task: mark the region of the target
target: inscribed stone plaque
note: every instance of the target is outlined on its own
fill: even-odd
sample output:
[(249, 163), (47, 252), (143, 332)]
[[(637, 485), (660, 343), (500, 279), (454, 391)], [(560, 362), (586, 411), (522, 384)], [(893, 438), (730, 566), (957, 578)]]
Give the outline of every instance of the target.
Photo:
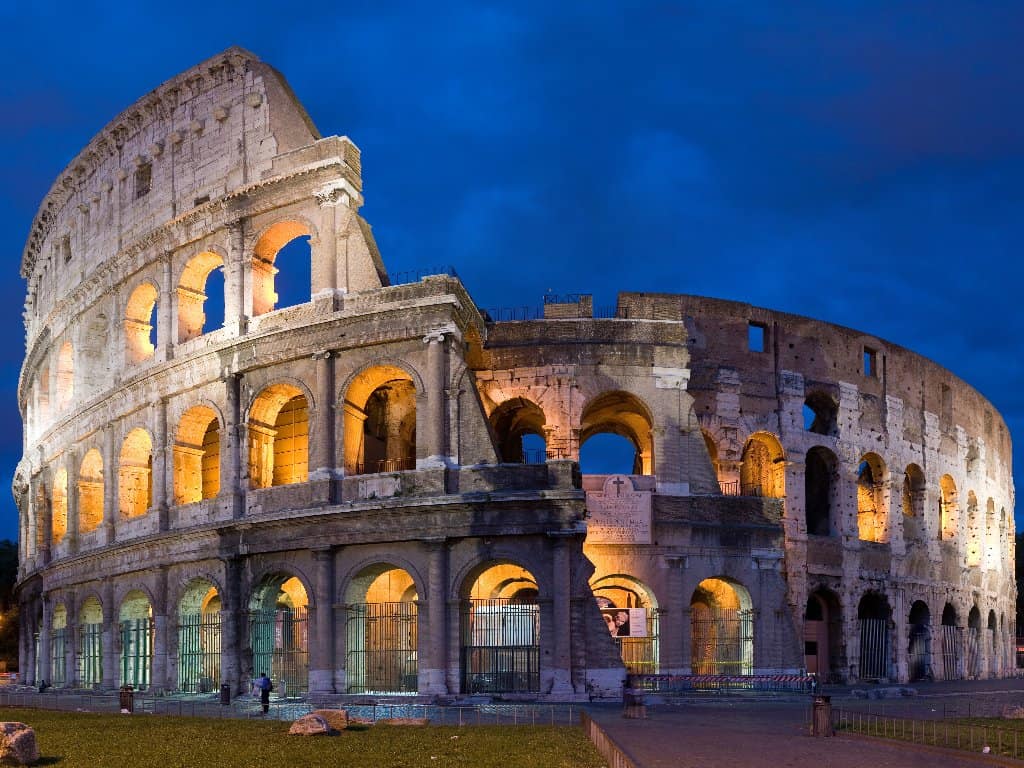
[(651, 491), (636, 491), (630, 478), (624, 475), (611, 475), (605, 480), (602, 491), (588, 491), (586, 495), (588, 515), (588, 543), (651, 544)]

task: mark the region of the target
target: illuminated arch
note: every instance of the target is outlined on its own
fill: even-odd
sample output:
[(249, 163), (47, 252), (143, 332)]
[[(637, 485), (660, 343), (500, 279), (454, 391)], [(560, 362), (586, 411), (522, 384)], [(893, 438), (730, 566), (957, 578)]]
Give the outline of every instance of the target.
[[(612, 574), (591, 580), (591, 588), (608, 630), (619, 646), (623, 662), (629, 674), (658, 674), (660, 665), (658, 606), (654, 593), (647, 585), (632, 576), (621, 574)], [(633, 625), (641, 616), (643, 620), (639, 626)]]
[(982, 526), (982, 521), (977, 498), (974, 490), (969, 490), (967, 496), (967, 507), (966, 511), (967, 521), (967, 540), (966, 563), (968, 567), (976, 567), (981, 564), (982, 558), (983, 543), (985, 532)]
[(63, 410), (72, 402), (74, 395), (74, 349), (70, 341), (65, 341), (58, 352), (56, 375), (57, 403), (58, 409)]
[(127, 593), (122, 601), (119, 612), (119, 625), (121, 641), (120, 685), (131, 685), (140, 690), (148, 688), (150, 683), (153, 652), (153, 612), (151, 603), (147, 594), (141, 590), (133, 589)]
[(274, 681), (279, 694), (305, 692), (308, 688), (308, 632), (307, 619), (309, 603), (308, 593), (300, 578), (286, 572), (275, 572), (266, 575), (259, 581), (250, 598), (250, 645), (253, 661), (253, 677), (266, 672)]
[(124, 322), (127, 357), (129, 361), (137, 363), (153, 357), (155, 349), (152, 333), (155, 323), (156, 305), (158, 294), (157, 288), (148, 282), (141, 284), (134, 289), (126, 305)]
[(626, 438), (633, 445), (635, 452), (632, 474), (650, 475), (655, 473), (655, 458), (653, 454), (652, 426), (653, 422), (649, 409), (640, 399), (631, 393), (618, 390), (601, 393), (591, 399), (582, 411), (580, 426), (580, 447), (592, 437), (601, 433), (610, 433)]
[(190, 693), (208, 693), (214, 690), (220, 678), (221, 660), (221, 625), (220, 616), (222, 601), (216, 586), (206, 578), (198, 577), (189, 582), (178, 604), (178, 690)]
[(959, 522), (959, 505), (956, 485), (951, 475), (945, 474), (940, 479), (939, 525), (940, 539), (946, 541), (956, 540)]
[(78, 612), (79, 627), (78, 654), (78, 671), (79, 685), (84, 688), (93, 688), (102, 684), (103, 652), (103, 632), (104, 626), (102, 605), (96, 596), (89, 596), (82, 603)]
[(278, 253), (288, 244), (296, 238), (313, 235), (310, 227), (302, 221), (287, 220), (276, 223), (263, 232), (254, 246), (252, 265), (253, 293), (253, 315), (257, 316), (275, 310), (279, 296), (275, 290), (275, 279), (278, 269), (275, 265)]
[(120, 456), (118, 482), (119, 510), (122, 517), (129, 519), (145, 515), (152, 505), (152, 441), (148, 432), (140, 428), (135, 428), (129, 432), (122, 445)]
[(306, 482), (308, 478), (308, 457), (309, 433), (308, 402), (305, 392), (293, 384), (279, 383), (266, 387), (257, 397), (250, 408), (248, 423), (250, 481), (253, 488), (260, 488)]
[(174, 504), (188, 504), (216, 497), (220, 488), (220, 424), (216, 412), (208, 406), (198, 405), (187, 410), (180, 419), (173, 449), (174, 473)]
[(857, 514), (858, 536), (860, 540), (874, 542), (887, 542), (889, 537), (888, 524), (888, 510), (889, 502), (886, 484), (888, 473), (884, 462), (878, 454), (869, 452), (862, 457), (858, 466), (856, 486), (857, 490)]
[(207, 331), (206, 324), (205, 303), (207, 299), (207, 284), (212, 273), (218, 269), (223, 269), (224, 261), (221, 255), (212, 251), (203, 251), (190, 259), (183, 270), (177, 290), (178, 314), (178, 342), (181, 343), (202, 335)]
[(692, 594), (690, 603), (691, 623), (691, 668), (695, 674), (749, 675), (753, 672), (754, 626), (753, 604), (749, 593), (744, 586), (731, 579), (716, 577), (702, 580)]
[(782, 446), (775, 436), (766, 432), (758, 432), (751, 435), (743, 448), (740, 473), (741, 496), (758, 496), (770, 498), (783, 498), (785, 494), (785, 456)]
[(52, 539), (54, 544), (60, 543), (68, 531), (68, 474), (65, 468), (61, 467), (54, 474), (51, 505), (52, 524)]
[(103, 459), (98, 449), (92, 448), (85, 455), (79, 468), (78, 493), (79, 532), (85, 534), (97, 529), (100, 525), (103, 519), (104, 484), (103, 475)]
[(416, 389), (412, 375), (404, 369), (394, 365), (380, 365), (363, 370), (353, 378), (345, 394), (344, 409), (344, 458), (346, 474), (358, 474), (415, 469), (416, 445)]
[(536, 403), (524, 398), (513, 398), (498, 405), (491, 414), (489, 420), (497, 438), (501, 462), (521, 463), (530, 459), (524, 450), (523, 438), (528, 435), (535, 435), (545, 440), (545, 416), (542, 409)]

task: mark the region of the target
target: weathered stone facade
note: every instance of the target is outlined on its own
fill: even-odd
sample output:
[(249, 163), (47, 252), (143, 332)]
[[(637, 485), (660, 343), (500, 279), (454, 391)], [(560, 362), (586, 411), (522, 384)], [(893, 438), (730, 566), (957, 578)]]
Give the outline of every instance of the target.
[[(166, 83), (115, 119), (70, 164), (40, 206), (25, 253), (27, 352), (19, 387), (26, 443), (14, 486), (21, 522), (22, 679), (106, 689), (122, 683), (199, 692), (226, 681), (237, 692), (262, 671), (311, 694), (406, 692), (442, 696), (476, 692), (568, 699), (617, 695), (625, 671), (782, 673), (811, 668), (839, 679), (1003, 675), (1010, 671), (1015, 601), (1010, 440), (1001, 417), (977, 392), (927, 359), (856, 331), (742, 304), (683, 296), (621, 293), (613, 318), (595, 318), (588, 298), (546, 305), (543, 319), (498, 323), (480, 312), (457, 278), (441, 274), (391, 286), (361, 208), (360, 152), (348, 138), (321, 138), (279, 74), (243, 50), (233, 48)], [(579, 447), (594, 435), (611, 432), (631, 441), (637, 458), (625, 477), (579, 476)], [(311, 279), (308, 302), (278, 309), (274, 283), (283, 246), (308, 236)], [(224, 322), (214, 329), (206, 321), (209, 280), (223, 273)], [(607, 507), (612, 538), (587, 537), (588, 498)], [(640, 534), (615, 528), (624, 489), (637, 506)], [(630, 638), (613, 638), (613, 607), (646, 624)], [(542, 462), (524, 462), (523, 435), (544, 439)]]

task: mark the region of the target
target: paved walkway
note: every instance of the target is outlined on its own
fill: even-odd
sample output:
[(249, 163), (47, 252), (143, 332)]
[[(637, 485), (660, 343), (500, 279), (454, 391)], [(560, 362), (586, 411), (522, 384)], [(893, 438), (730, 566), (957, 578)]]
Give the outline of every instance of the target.
[[(965, 753), (952, 753), (880, 740), (871, 740), (849, 735), (818, 739), (808, 735), (809, 707), (807, 701), (718, 701), (649, 707), (647, 720), (624, 720), (618, 707), (593, 709), (592, 716), (616, 743), (633, 757), (641, 768), (761, 768), (817, 767), (824, 768), (968, 768), (998, 765), (1024, 765)], [(965, 708), (969, 701), (979, 708), (987, 701), (1024, 703), (1024, 680), (967, 683), (938, 683), (914, 686), (919, 695), (903, 700), (866, 700), (854, 696), (851, 689), (831, 689), (833, 704), (877, 711), (884, 704), (891, 715), (897, 704), (906, 705), (905, 715), (922, 716), (944, 706)]]

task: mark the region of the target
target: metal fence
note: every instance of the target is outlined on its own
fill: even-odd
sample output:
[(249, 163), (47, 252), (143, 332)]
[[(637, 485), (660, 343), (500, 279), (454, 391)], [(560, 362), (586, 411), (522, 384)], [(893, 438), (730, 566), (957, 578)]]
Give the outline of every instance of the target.
[(196, 693), (207, 693), (216, 690), (220, 676), (221, 652), (221, 623), (219, 614), (197, 614), (180, 614), (178, 624), (178, 663), (179, 667), (178, 686), (181, 691)]
[(503, 598), (469, 600), (463, 605), (461, 654), (462, 690), (466, 693), (521, 693), (538, 692), (540, 688), (539, 607), (535, 604), (526, 604)]
[(266, 671), (274, 681), (279, 693), (294, 695), (308, 691), (308, 637), (307, 612), (305, 607), (284, 609), (251, 611), (249, 616), (254, 675)]
[(695, 673), (702, 675), (748, 675), (752, 672), (753, 649), (753, 610), (714, 609), (702, 614), (694, 613), (691, 620), (692, 648), (691, 666)]
[(911, 632), (908, 656), (909, 672), (909, 681), (915, 681), (929, 679), (933, 676), (931, 666), (931, 642), (929, 632), (927, 628), (919, 625), (914, 627)]
[(356, 603), (350, 606), (347, 627), (347, 665), (348, 693), (415, 693), (418, 687), (417, 606), (414, 602)]
[(54, 686), (63, 686), (66, 681), (66, 670), (67, 630), (64, 628), (56, 629), (51, 632), (51, 650), (50, 671), (48, 682)]
[(889, 677), (889, 635), (887, 619), (860, 619), (860, 651), (859, 660), (860, 664), (859, 677), (863, 680), (879, 679)]
[(78, 664), (78, 678), (81, 686), (87, 688), (102, 684), (102, 645), (103, 625), (99, 623), (90, 623), (81, 625)]
[(963, 679), (963, 670), (961, 662), (961, 649), (963, 645), (962, 637), (963, 629), (952, 625), (942, 625), (942, 655), (944, 679), (949, 680)]
[(132, 685), (136, 690), (148, 688), (150, 680), (153, 651), (153, 628), (152, 619), (129, 619), (120, 623), (121, 643), (121, 674), (120, 681), (122, 685)]

